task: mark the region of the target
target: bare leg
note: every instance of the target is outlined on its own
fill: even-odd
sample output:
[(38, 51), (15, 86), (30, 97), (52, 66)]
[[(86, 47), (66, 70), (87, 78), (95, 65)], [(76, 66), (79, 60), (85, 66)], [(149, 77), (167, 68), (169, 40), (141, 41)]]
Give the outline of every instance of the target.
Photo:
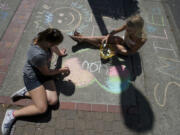
[[(46, 88), (45, 89), (47, 97), (48, 105), (54, 105), (58, 102), (58, 98), (55, 84), (53, 80), (51, 80), (46, 82), (42, 85)], [(29, 92), (26, 92), (25, 96), (32, 98), (31, 97)]]
[(32, 99), (33, 103), (34, 104), (21, 108), (23, 109), (15, 110), (14, 112), (14, 116), (16, 117), (25, 116), (29, 116), (38, 114), (42, 114), (42, 113), (46, 112), (48, 104), (47, 106), (47, 98), (44, 86), (42, 85), (30, 91), (29, 92), (30, 95)]
[(123, 45), (117, 44), (115, 46), (116, 53), (118, 53), (124, 55), (128, 55), (128, 51)]
[[(84, 36), (79, 33), (75, 31), (74, 34), (74, 36), (70, 36), (72, 39), (78, 42), (87, 42), (93, 45), (94, 45), (99, 48), (99, 47), (102, 42), (102, 40), (107, 36), (92, 36), (94, 37), (90, 36)], [(108, 39), (108, 43), (112, 44), (116, 44), (119, 43), (119, 44), (123, 42), (123, 39), (121, 37), (117, 36), (112, 36)]]
[(44, 84), (46, 91), (47, 98), (49, 106), (50, 105), (54, 105), (58, 103), (58, 97), (55, 84), (53, 80), (51, 80), (44, 83)]
[(86, 36), (80, 35), (82, 36), (70, 36), (72, 39), (78, 42), (86, 42), (91, 44), (99, 48), (100, 45), (102, 41), (103, 38), (104, 40), (105, 36), (95, 36), (97, 37), (93, 36), (94, 37), (90, 36)]

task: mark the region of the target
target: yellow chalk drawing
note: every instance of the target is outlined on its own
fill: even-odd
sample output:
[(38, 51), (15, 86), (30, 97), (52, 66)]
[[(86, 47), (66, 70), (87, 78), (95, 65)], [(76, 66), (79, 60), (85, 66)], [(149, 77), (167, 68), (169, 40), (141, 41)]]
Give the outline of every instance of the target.
[(167, 93), (169, 86), (173, 84), (178, 86), (179, 88), (180, 86), (180, 84), (176, 82), (168, 82), (168, 83), (165, 88), (164, 94), (163, 101), (162, 103), (159, 102), (157, 98), (157, 90), (159, 87), (159, 83), (156, 84), (154, 88), (154, 97), (156, 102), (160, 107), (164, 107), (166, 105), (167, 97)]

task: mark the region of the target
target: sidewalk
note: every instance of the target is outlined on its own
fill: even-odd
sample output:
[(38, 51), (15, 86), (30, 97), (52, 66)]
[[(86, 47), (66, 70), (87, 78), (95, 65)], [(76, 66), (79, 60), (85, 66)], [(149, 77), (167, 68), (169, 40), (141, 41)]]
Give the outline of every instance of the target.
[[(128, 135), (134, 135), (134, 133), (128, 130), (125, 126), (123, 122), (122, 118), (119, 113), (112, 113), (92, 112), (80, 111), (60, 110), (51, 111), (53, 112), (50, 111), (46, 114), (42, 116), (32, 117), (28, 119), (20, 120), (17, 121), (15, 125), (15, 135), (67, 135), (103, 135), (117, 135), (121, 134)], [(3, 108), (1, 105), (0, 110), (0, 120), (4, 119), (3, 118), (4, 113), (5, 113)]]
[[(27, 104), (31, 104), (31, 100), (22, 100), (12, 103), (9, 97), (13, 92), (23, 87), (22, 72), (23, 66), (26, 59), (26, 53), (33, 37), (40, 31), (48, 27), (55, 27), (62, 30), (65, 38), (61, 46), (67, 49), (68, 56), (64, 58), (60, 64), (69, 66), (72, 74), (66, 79), (71, 79), (75, 85), (65, 82), (55, 82), (60, 93), (60, 106), (55, 110), (49, 110), (46, 115), (18, 120), (15, 125), (15, 135), (44, 135), (48, 134), (55, 135), (69, 135), (73, 134), (82, 135), (139, 135), (156, 135), (167, 134), (178, 135), (180, 131), (179, 127), (180, 119), (179, 109), (180, 67), (180, 58), (179, 52), (172, 28), (173, 26), (170, 22), (171, 17), (163, 6), (166, 1), (162, 0), (138, 0), (114, 0), (110, 2), (107, 0), (102, 1), (90, 0), (23, 0), (9, 1), (0, 0), (0, 18), (4, 19), (0, 24), (1, 33), (0, 34), (0, 89), (0, 125), (3, 119), (7, 103), (11, 107), (18, 108)], [(101, 63), (99, 55), (99, 50), (91, 48), (87, 45), (81, 46), (75, 46), (76, 43), (70, 39), (68, 35), (72, 33), (76, 29), (83, 34), (93, 36), (104, 35), (113, 29), (117, 28), (124, 23), (124, 19), (136, 12), (140, 12), (145, 21), (145, 28), (148, 37), (148, 41), (136, 55), (128, 57), (120, 57), (113, 59), (108, 63)], [(56, 66), (57, 57), (53, 56), (52, 68)], [(118, 35), (123, 36), (124, 32)], [(7, 15), (5, 19), (4, 14)]]

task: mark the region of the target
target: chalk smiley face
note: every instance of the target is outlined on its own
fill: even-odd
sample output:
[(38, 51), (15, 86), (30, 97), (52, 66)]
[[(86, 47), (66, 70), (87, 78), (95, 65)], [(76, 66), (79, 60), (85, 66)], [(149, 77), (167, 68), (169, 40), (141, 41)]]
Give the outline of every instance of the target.
[(52, 12), (54, 16), (52, 21), (51, 24), (49, 24), (52, 28), (52, 26), (61, 29), (61, 31), (68, 32), (70, 32), (74, 30), (78, 27), (79, 27), (82, 19), (81, 20), (82, 16), (81, 13), (76, 9), (69, 7), (60, 7), (62, 8), (57, 8)]

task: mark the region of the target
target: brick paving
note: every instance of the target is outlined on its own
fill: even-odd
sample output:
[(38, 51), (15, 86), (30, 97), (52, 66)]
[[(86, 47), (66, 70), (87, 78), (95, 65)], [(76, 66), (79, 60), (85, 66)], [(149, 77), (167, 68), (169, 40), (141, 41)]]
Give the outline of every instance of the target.
[(15, 52), (18, 45), (20, 39), (23, 33), (25, 27), (27, 23), (29, 18), (31, 15), (33, 9), (36, 3), (36, 0), (22, 0), (19, 6), (19, 7), (15, 13), (15, 14), (12, 19), (0, 42), (0, 48), (1, 46), (0, 55), (0, 86), (1, 86), (5, 77), (7, 72), (8, 72), (8, 68), (10, 64)]
[[(26, 118), (22, 118), (16, 121), (15, 125), (14, 134), (12, 135), (66, 135), (122, 135), (120, 134), (134, 135), (135, 133), (129, 130), (124, 124), (123, 118), (121, 113), (96, 112), (92, 112), (76, 110), (77, 111), (67, 110), (63, 110), (59, 109), (55, 110), (49, 109), (49, 111), (45, 114), (41, 116), (37, 116)], [(0, 125), (2, 121), (5, 113), (5, 110), (9, 107), (16, 109), (21, 107), (17, 106), (6, 106), (2, 103), (0, 106)]]

